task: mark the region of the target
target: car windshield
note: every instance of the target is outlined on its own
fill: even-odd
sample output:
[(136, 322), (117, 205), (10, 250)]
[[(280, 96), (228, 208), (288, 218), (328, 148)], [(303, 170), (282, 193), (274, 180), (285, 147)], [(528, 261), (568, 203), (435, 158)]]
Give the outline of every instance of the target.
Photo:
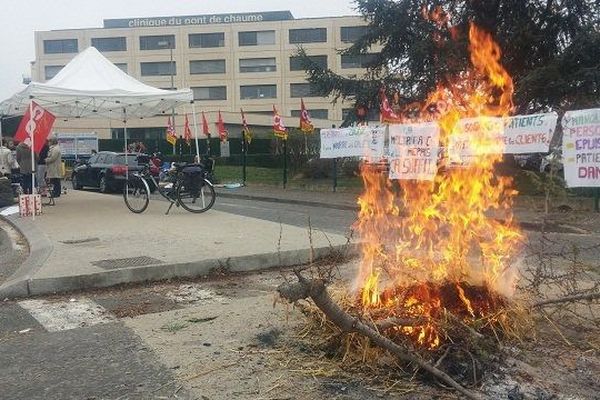
[[(148, 162), (147, 157), (135, 155), (136, 154), (129, 154), (131, 155), (127, 155), (127, 164), (130, 166), (136, 166), (142, 164), (144, 164)], [(126, 164), (125, 163), (125, 155), (117, 155), (115, 158), (115, 164), (122, 165)]]

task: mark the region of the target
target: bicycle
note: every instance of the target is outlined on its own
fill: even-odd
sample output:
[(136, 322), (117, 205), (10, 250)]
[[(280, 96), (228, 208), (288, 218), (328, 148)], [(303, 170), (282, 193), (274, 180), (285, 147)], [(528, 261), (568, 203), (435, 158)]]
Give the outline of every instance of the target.
[(213, 185), (208, 178), (211, 174), (200, 164), (174, 163), (174, 169), (165, 185), (160, 185), (150, 171), (149, 166), (145, 165), (141, 171), (131, 173), (125, 182), (123, 193), (125, 203), (131, 212), (138, 213), (144, 212), (148, 206), (151, 192), (149, 182), (156, 188), (159, 194), (171, 203), (165, 214), (168, 215), (173, 205), (180, 206), (191, 213), (201, 213), (210, 209), (215, 203), (216, 195)]

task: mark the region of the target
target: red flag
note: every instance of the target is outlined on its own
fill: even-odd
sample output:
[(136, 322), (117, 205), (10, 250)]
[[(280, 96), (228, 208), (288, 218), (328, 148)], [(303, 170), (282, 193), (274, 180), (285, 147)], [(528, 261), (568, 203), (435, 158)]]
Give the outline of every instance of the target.
[(166, 139), (171, 145), (175, 145), (177, 140), (176, 132), (170, 116), (168, 119), (168, 121), (166, 133)]
[(252, 139), (252, 134), (248, 126), (245, 115), (242, 108), (241, 110), (240, 108), (241, 113), (243, 129), (243, 133), (246, 143), (250, 144)]
[(191, 144), (192, 134), (189, 124), (188, 116), (189, 115), (185, 114), (184, 131), (184, 138), (188, 146)]
[(275, 136), (280, 138), (286, 141), (288, 137), (288, 133), (287, 129), (284, 124), (282, 119), (279, 114), (274, 104), (273, 106), (273, 129)]
[(19, 142), (25, 141), (33, 136), (34, 144), (34, 152), (39, 153), (44, 146), (45, 142), (51, 131), (51, 129), (55, 120), (55, 116), (40, 106), (32, 100), (30, 108), (29, 106), (23, 117), (16, 133), (14, 139)]
[(309, 114), (302, 99), (301, 100), (300, 125), (300, 130), (305, 133), (312, 133), (314, 130), (314, 125), (313, 125)]
[(209, 124), (208, 123), (205, 116), (204, 112), (202, 112), (202, 118), (203, 130), (203, 134), (209, 138), (210, 138)]
[(228, 137), (228, 133), (224, 125), (224, 124), (220, 110), (219, 109), (218, 116), (217, 126), (220, 139), (223, 142), (227, 141)]
[(390, 106), (387, 96), (386, 96), (384, 88), (380, 88), (380, 93), (381, 100), (380, 107), (380, 119), (382, 123), (402, 123), (402, 117), (395, 113)]

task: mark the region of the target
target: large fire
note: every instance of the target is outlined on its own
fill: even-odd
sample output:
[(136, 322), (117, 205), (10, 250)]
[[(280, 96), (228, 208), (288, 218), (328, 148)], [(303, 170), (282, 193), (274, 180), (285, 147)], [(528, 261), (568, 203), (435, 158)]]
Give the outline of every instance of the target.
[[(512, 219), (512, 201), (516, 193), (511, 187), (511, 179), (495, 174), (495, 166), (502, 158), (502, 142), (498, 140), (498, 124), (512, 112), (513, 81), (500, 62), (500, 49), (489, 34), (472, 24), (469, 31), (471, 69), (455, 79), (452, 85), (438, 88), (423, 106), (421, 121), (437, 121), (440, 128), (440, 145), (445, 148), (439, 170), (433, 182), (401, 180), (393, 183), (376, 168), (366, 166), (362, 172), (365, 190), (359, 198), (360, 212), (357, 227), (363, 241), (362, 256), (358, 281), (362, 306), (370, 315), (382, 317), (413, 316), (420, 322), (407, 326), (395, 327), (397, 333), (412, 337), (422, 346), (436, 348), (442, 339), (433, 321), (448, 311), (462, 320), (476, 320), (494, 312), (502, 304), (513, 285), (516, 277), (511, 262), (522, 236)], [(472, 121), (477, 128), (471, 131), (468, 152), (453, 148), (453, 143), (462, 143), (459, 139), (465, 135), (465, 125), (458, 122), (465, 119)]]

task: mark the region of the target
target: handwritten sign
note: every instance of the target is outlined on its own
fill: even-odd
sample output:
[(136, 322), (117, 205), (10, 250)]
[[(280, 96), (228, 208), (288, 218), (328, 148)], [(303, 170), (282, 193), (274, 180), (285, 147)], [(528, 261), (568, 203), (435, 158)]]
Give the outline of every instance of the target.
[(600, 109), (587, 109), (589, 110), (570, 111), (566, 112), (562, 120), (563, 134), (563, 158), (565, 179), (568, 187), (600, 187)]
[(335, 129), (322, 129), (320, 133), (321, 141), (320, 158), (327, 158), (352, 157), (354, 156), (365, 157), (372, 159), (380, 159), (383, 155), (384, 147), (385, 131), (383, 127), (377, 127), (359, 126), (354, 127)]
[(546, 114), (519, 115), (508, 118), (505, 122), (504, 134), (503, 136), (505, 148), (503, 153), (514, 154), (532, 153), (541, 152), (545, 153), (549, 151), (549, 146), (557, 124), (558, 116), (556, 113), (544, 113)]
[(503, 153), (504, 147), (504, 124), (502, 118), (481, 116), (476, 118), (466, 118), (458, 121), (450, 135), (448, 141), (448, 155), (450, 163), (457, 164), (467, 164), (473, 161), (476, 157), (491, 154), (499, 154)]
[(437, 172), (437, 161), (439, 149), (439, 134), (440, 130), (437, 123), (424, 123), (420, 124), (389, 125), (389, 148), (390, 166), (389, 179), (400, 179), (433, 180)]

